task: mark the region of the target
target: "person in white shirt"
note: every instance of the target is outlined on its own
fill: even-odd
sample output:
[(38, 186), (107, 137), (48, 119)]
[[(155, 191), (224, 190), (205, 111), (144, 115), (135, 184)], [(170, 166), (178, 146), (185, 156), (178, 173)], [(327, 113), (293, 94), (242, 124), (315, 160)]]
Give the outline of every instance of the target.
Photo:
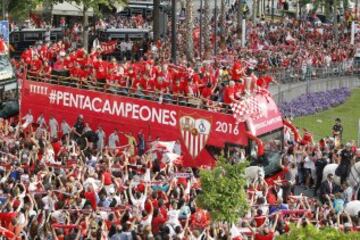
[(117, 147), (117, 143), (119, 142), (118, 130), (116, 128), (112, 134), (111, 132), (111, 135), (109, 137), (108, 144), (110, 149), (115, 149)]
[(46, 127), (46, 122), (42, 112), (37, 119), (37, 122), (36, 123), (40, 126), (38, 127), (44, 128), (42, 127)]
[(136, 192), (135, 196), (133, 195), (132, 186), (133, 188), (136, 184), (132, 181), (130, 182), (129, 191), (130, 199), (133, 206), (137, 207), (140, 211), (144, 210), (145, 204), (145, 202), (147, 198), (148, 186), (145, 187), (145, 189), (144, 193)]
[(106, 134), (102, 128), (102, 126), (99, 126), (96, 132), (97, 137), (98, 136), (97, 147), (100, 151), (101, 150), (104, 148), (105, 142)]
[(54, 209), (54, 207), (56, 200), (51, 197), (55, 195), (54, 194), (52, 191), (49, 195), (47, 195), (44, 197), (42, 199), (43, 205), (44, 203), (43, 209), (46, 210), (53, 211)]
[(344, 198), (344, 203), (345, 205), (350, 202), (352, 201), (353, 193), (353, 187), (349, 185), (349, 184), (346, 180), (342, 185), (343, 192)]
[(313, 160), (311, 156), (307, 155), (304, 159), (304, 163), (305, 181), (305, 185), (308, 187), (310, 187), (310, 179), (312, 178), (313, 174), (315, 171), (315, 165)]
[(34, 119), (34, 117), (33, 117), (31, 109), (30, 110), (29, 108), (28, 113), (21, 119), (25, 121), (22, 126), (23, 129), (27, 128), (29, 125), (33, 123)]
[(177, 226), (181, 226), (181, 224), (179, 220), (180, 211), (181, 210), (177, 209), (177, 205), (176, 202), (174, 202), (171, 207), (172, 207), (170, 211), (169, 209), (167, 216), (168, 216), (167, 223), (167, 224), (171, 225), (174, 230)]
[(66, 135), (70, 133), (71, 129), (71, 128), (67, 122), (66, 122), (64, 118), (61, 123), (61, 130), (64, 136), (65, 135)]
[(53, 139), (59, 138), (58, 137), (59, 126), (57, 120), (53, 117), (55, 116), (51, 116), (49, 120), (50, 133), (50, 137)]

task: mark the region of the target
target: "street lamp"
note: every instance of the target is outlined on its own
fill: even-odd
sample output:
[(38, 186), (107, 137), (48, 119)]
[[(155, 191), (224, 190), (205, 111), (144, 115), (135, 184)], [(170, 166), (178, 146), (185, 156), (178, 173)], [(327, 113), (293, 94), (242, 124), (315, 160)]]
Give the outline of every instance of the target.
[(171, 57), (173, 64), (176, 64), (176, 57), (177, 59), (176, 52), (176, 0), (172, 0), (172, 24), (171, 29), (172, 27), (171, 42)]

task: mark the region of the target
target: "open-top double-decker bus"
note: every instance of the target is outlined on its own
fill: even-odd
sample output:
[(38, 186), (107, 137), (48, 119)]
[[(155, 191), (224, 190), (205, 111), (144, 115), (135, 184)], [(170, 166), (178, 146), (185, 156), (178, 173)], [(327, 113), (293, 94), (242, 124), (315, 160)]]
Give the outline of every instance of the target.
[(205, 166), (213, 166), (216, 162), (216, 157), (224, 148), (226, 152), (234, 152), (245, 151), (249, 154), (257, 155), (259, 139), (261, 143), (265, 154), (261, 157), (266, 159), (265, 174), (273, 176), (280, 171), (279, 163), (283, 146), (283, 119), (272, 97), (259, 94), (255, 96), (262, 112), (260, 117), (243, 122), (237, 123), (232, 114), (219, 108), (218, 111), (201, 109), (194, 101), (189, 100), (184, 104), (176, 104), (172, 101), (159, 101), (159, 98), (140, 98), (130, 91), (111, 92), (98, 89), (87, 89), (71, 86), (57, 77), (45, 80), (39, 77), (29, 76), (24, 80), (21, 92), (21, 116), (27, 114), (30, 108), (35, 119), (42, 113), (47, 121), (52, 115), (60, 122), (65, 119), (72, 126), (81, 113), (86, 121), (95, 131), (101, 125), (108, 137), (116, 128), (127, 134), (131, 133), (135, 136), (141, 131), (147, 139), (160, 139), (164, 141), (180, 141), (182, 150), (184, 166), (198, 167)]

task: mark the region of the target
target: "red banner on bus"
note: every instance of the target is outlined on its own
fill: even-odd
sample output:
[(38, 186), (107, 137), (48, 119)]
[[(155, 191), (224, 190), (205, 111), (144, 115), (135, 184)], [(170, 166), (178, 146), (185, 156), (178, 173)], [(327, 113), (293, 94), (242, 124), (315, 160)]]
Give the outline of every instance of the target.
[[(26, 80), (23, 85), (21, 103), (21, 113), (23, 117), (31, 109), (35, 120), (42, 112), (47, 120), (52, 114), (60, 122), (65, 119), (69, 124), (73, 124), (81, 113), (94, 131), (100, 124), (108, 136), (117, 128), (122, 132), (131, 133), (136, 136), (141, 130), (147, 139), (154, 140), (159, 137), (163, 141), (174, 141), (179, 140), (182, 146), (183, 162), (185, 166), (210, 166), (215, 164), (212, 149), (223, 148), (227, 144), (247, 147), (249, 142), (247, 135), (245, 123), (236, 124), (232, 114), (227, 114), (182, 106), (163, 103), (101, 92)], [(276, 122), (266, 126), (267, 132), (277, 129), (282, 126)], [(261, 120), (255, 124), (261, 124), (257, 131), (263, 133), (264, 124)], [(123, 138), (121, 144), (126, 144), (126, 138)]]
[(117, 45), (117, 41), (115, 40), (111, 40), (106, 42), (101, 42), (101, 46), (102, 54), (109, 54), (113, 53), (116, 49)]

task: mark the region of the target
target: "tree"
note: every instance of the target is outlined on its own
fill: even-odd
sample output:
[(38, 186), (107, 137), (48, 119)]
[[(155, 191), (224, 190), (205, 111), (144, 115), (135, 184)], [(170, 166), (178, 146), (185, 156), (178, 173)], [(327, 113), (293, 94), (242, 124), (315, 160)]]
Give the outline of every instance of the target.
[(31, 10), (35, 9), (38, 4), (41, 3), (41, 0), (1, 0), (1, 7), (3, 19), (8, 14), (12, 19), (16, 21), (20, 21), (25, 19), (29, 17), (29, 12), (30, 14)]
[(153, 25), (154, 41), (158, 41), (160, 37), (160, 0), (153, 0)]
[[(76, 4), (82, 7), (83, 23), (83, 47), (87, 50), (88, 50), (89, 42), (88, 44), (89, 38), (89, 24), (88, 11), (93, 8), (94, 13), (98, 15), (100, 15), (99, 7), (100, 5), (105, 6), (111, 8), (113, 3), (117, 3), (126, 5), (127, 4), (127, 0), (73, 0)], [(48, 1), (53, 5), (63, 1), (64, 0), (42, 0), (43, 2)]]
[(320, 230), (316, 228), (312, 225), (308, 225), (305, 227), (298, 227), (294, 225), (291, 225), (289, 233), (276, 237), (276, 240), (306, 240), (310, 239), (317, 240), (355, 240), (360, 239), (360, 234), (359, 232), (349, 233), (345, 233), (337, 229), (332, 227), (328, 227)]
[(197, 196), (197, 203), (200, 207), (209, 211), (214, 222), (220, 222), (233, 223), (237, 222), (239, 218), (245, 215), (249, 207), (248, 204), (247, 195), (245, 191), (245, 187), (246, 181), (244, 175), (244, 171), (249, 162), (244, 162), (236, 164), (229, 164), (224, 157), (220, 157), (215, 168), (208, 170), (200, 170), (200, 178), (202, 189), (201, 193)]
[(194, 54), (193, 36), (193, 13), (192, 0), (186, 0), (186, 11), (185, 26), (186, 30), (185, 35), (185, 54), (188, 61), (192, 62), (194, 59)]

